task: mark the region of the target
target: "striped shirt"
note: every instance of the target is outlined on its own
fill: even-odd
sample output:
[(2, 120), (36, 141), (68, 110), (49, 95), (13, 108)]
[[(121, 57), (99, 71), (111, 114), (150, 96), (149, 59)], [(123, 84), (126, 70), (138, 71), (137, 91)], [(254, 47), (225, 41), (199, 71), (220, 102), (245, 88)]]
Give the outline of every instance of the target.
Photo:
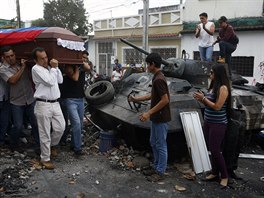
[[(227, 103), (226, 101), (220, 110), (215, 110), (210, 107), (206, 106), (205, 108), (204, 115), (204, 120), (210, 123), (220, 123), (227, 124), (228, 120), (227, 119)], [(217, 101), (216, 100), (216, 98), (214, 94), (212, 93), (207, 93), (206, 96), (207, 99), (213, 102)]]

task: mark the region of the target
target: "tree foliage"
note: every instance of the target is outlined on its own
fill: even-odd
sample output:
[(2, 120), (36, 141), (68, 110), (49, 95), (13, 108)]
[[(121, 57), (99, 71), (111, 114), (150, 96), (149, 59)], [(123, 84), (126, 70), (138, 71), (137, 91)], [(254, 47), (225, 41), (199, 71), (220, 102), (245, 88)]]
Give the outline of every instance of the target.
[(31, 22), (31, 26), (46, 27), (48, 26), (44, 19), (43, 18), (39, 18), (39, 19), (34, 20)]
[(83, 0), (49, 0), (48, 2), (44, 3), (44, 21), (46, 24), (45, 26), (53, 27), (51, 26), (61, 27), (65, 28), (73, 32), (78, 35), (84, 35), (88, 34), (88, 32), (92, 31), (92, 24), (88, 23), (86, 10), (84, 6)]

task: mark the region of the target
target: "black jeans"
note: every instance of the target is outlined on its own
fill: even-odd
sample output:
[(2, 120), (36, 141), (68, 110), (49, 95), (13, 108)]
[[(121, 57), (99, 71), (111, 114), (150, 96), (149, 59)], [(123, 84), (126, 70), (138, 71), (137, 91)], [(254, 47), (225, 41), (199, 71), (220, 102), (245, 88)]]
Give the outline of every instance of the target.
[(231, 75), (231, 55), (236, 49), (236, 45), (234, 45), (228, 42), (224, 41), (220, 41), (219, 44), (220, 52), (220, 56), (223, 58), (225, 58), (225, 60), (228, 65), (229, 74)]

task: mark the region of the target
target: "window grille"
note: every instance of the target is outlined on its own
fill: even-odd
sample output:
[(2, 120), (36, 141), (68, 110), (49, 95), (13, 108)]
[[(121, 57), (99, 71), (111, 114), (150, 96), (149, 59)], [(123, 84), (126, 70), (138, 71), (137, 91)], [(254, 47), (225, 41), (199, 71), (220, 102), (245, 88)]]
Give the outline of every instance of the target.
[(134, 49), (126, 48), (128, 49), (125, 49), (123, 50), (124, 54), (123, 52), (124, 58), (123, 56), (124, 64), (131, 64), (129, 65), (133, 64), (135, 65), (138, 64), (142, 64), (143, 60), (143, 58), (142, 53)]
[(112, 54), (113, 50), (113, 46), (112, 42), (99, 42), (98, 45), (98, 53), (103, 53)]
[(177, 48), (151, 48), (151, 52), (157, 53), (161, 55), (162, 58), (166, 60), (166, 59), (171, 58), (176, 58), (177, 56)]
[[(235, 71), (235, 73), (239, 74), (246, 77), (251, 77), (253, 76), (254, 64), (254, 57), (252, 56), (246, 57), (248, 56), (232, 56), (231, 63), (231, 64), (232, 71)], [(213, 54), (213, 60), (215, 63), (218, 59), (219, 55), (219, 51), (214, 51)], [(200, 56), (199, 51), (194, 51), (194, 60), (200, 60)]]

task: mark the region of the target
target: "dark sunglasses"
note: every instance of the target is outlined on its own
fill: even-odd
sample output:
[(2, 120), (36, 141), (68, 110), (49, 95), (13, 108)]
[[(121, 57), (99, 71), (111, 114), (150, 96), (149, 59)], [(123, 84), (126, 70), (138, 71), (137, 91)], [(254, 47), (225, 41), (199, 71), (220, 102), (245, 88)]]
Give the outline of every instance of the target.
[(212, 71), (210, 71), (211, 76), (214, 72)]

